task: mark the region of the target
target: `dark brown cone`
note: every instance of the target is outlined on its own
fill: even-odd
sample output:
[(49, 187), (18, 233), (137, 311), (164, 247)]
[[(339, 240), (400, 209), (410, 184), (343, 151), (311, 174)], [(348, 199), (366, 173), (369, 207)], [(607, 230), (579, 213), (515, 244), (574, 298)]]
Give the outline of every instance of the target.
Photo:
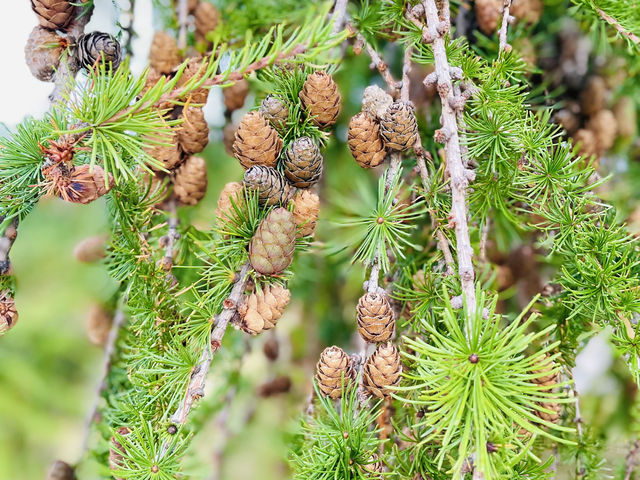
[(207, 145), (209, 141), (209, 127), (206, 121), (202, 108), (196, 107), (189, 107), (183, 110), (184, 121), (177, 130), (177, 136), (180, 146), (185, 153), (190, 154), (200, 153)]
[(286, 124), (289, 114), (289, 110), (285, 102), (284, 102), (274, 95), (268, 95), (261, 103), (259, 110), (262, 114), (279, 133), (284, 133), (286, 129)]
[(260, 223), (249, 244), (249, 261), (253, 269), (257, 272), (264, 275), (277, 275), (286, 269), (292, 262), (295, 248), (296, 226), (293, 214), (284, 208), (278, 207), (270, 212)]
[(73, 166), (69, 169), (66, 165), (61, 162), (45, 173), (45, 177), (51, 182), (50, 189), (53, 194), (66, 201), (74, 203), (87, 204), (106, 194), (111, 188), (113, 184), (113, 179), (110, 173), (107, 183), (105, 181), (105, 173), (101, 166), (95, 165), (93, 167), (88, 164)]
[(36, 14), (39, 22), (42, 27), (52, 30), (60, 30), (65, 31), (71, 22), (74, 16), (74, 12), (75, 8), (72, 1), (66, 0), (31, 0), (31, 7)]
[(244, 78), (223, 89), (223, 95), (225, 107), (230, 113), (243, 107), (247, 96), (249, 92), (249, 82)]
[(248, 169), (244, 174), (243, 183), (247, 190), (254, 191), (258, 191), (258, 198), (261, 206), (272, 206), (280, 204), (286, 205), (292, 194), (291, 187), (282, 174), (274, 168), (260, 165), (256, 165)]
[(181, 58), (179, 49), (176, 40), (170, 35), (163, 31), (157, 31), (154, 35), (150, 49), (149, 58), (150, 66), (158, 72), (164, 74), (170, 74), (181, 62)]
[(118, 67), (122, 59), (121, 47), (117, 39), (108, 33), (98, 32), (93, 32), (81, 35), (76, 42), (76, 57), (81, 66), (88, 70), (98, 63), (104, 61), (107, 65), (111, 64), (112, 69), (115, 71)]
[(289, 376), (281, 376), (273, 379), (263, 384), (258, 387), (258, 395), (261, 397), (266, 398), (280, 394), (289, 392), (292, 384), (291, 380)]
[(228, 182), (223, 188), (219, 196), (215, 213), (216, 218), (227, 217), (231, 217), (235, 216), (233, 205), (235, 204), (236, 208), (242, 209), (244, 204), (244, 188), (242, 183), (238, 182)]
[(174, 194), (179, 203), (183, 205), (195, 205), (205, 196), (207, 187), (207, 169), (205, 160), (201, 157), (197, 156), (190, 156), (176, 171), (173, 181), (174, 187)]
[(371, 168), (380, 165), (384, 160), (386, 156), (386, 152), (380, 136), (380, 130), (379, 126), (370, 116), (365, 113), (359, 113), (352, 118), (349, 124), (348, 137), (348, 145), (352, 155), (358, 164), (364, 168)]
[(13, 296), (11, 295), (9, 291), (0, 292), (0, 335), (4, 334), (16, 325), (18, 318), (18, 314)]
[(70, 465), (63, 461), (57, 459), (52, 465), (49, 470), (47, 474), (46, 480), (76, 480), (76, 476), (74, 470)]
[(247, 333), (255, 335), (274, 328), (277, 322), (281, 317), (290, 300), (290, 291), (278, 284), (264, 286), (258, 291), (251, 293), (239, 307), (238, 312), (240, 316), (240, 328)]
[(262, 165), (270, 167), (275, 167), (282, 148), (282, 141), (277, 132), (263, 116), (260, 112), (253, 111), (245, 114), (242, 119), (235, 133), (235, 140), (233, 146), (234, 155), (245, 169), (249, 168), (256, 165)]
[[(116, 435), (112, 436), (110, 441), (111, 445), (109, 452), (109, 466), (111, 470), (117, 470), (124, 466), (123, 457), (125, 450), (122, 444), (117, 439)], [(126, 436), (130, 434), (131, 430), (127, 427), (119, 427), (116, 431), (117, 434), (121, 436)], [(115, 480), (122, 480), (121, 478), (113, 476)]]
[(344, 390), (355, 378), (355, 371), (350, 357), (340, 348), (336, 346), (332, 346), (327, 348), (323, 351), (317, 364), (315, 377), (318, 388), (321, 394), (327, 397), (334, 399), (341, 398)]
[(33, 29), (29, 37), (24, 50), (26, 62), (33, 76), (42, 81), (48, 82), (53, 79), (55, 72), (59, 65), (60, 57), (63, 52), (64, 39), (54, 32), (38, 26)]
[(88, 337), (90, 342), (95, 345), (103, 345), (106, 343), (113, 320), (113, 315), (100, 304), (94, 304), (90, 309), (87, 316), (86, 328)]
[(413, 147), (416, 141), (418, 133), (417, 124), (413, 107), (408, 102), (394, 102), (386, 111), (380, 121), (380, 133), (386, 147), (393, 150), (401, 151), (405, 151)]
[(293, 200), (294, 204), (294, 209), (293, 213), (296, 224), (299, 229), (297, 235), (301, 237), (313, 235), (315, 231), (319, 214), (319, 196), (315, 193), (308, 190), (300, 190), (295, 196)]
[(395, 326), (395, 322), (393, 310), (386, 296), (376, 293), (367, 293), (359, 299), (357, 307), (357, 316), (358, 330), (362, 338), (369, 343), (376, 343), (388, 341), (393, 334)]
[(94, 236), (88, 237), (78, 243), (74, 248), (73, 253), (76, 260), (85, 263), (93, 263), (105, 258), (107, 257), (106, 249), (108, 238), (106, 235), (96, 235)]
[(265, 342), (262, 349), (265, 356), (269, 361), (273, 362), (278, 359), (279, 353), (279, 343), (277, 339), (274, 335), (271, 335)]
[(376, 350), (367, 360), (363, 369), (363, 385), (371, 395), (382, 398), (390, 394), (389, 387), (397, 385), (400, 381), (402, 369), (400, 355), (396, 347), (390, 342), (379, 344)]
[(337, 85), (331, 76), (323, 71), (318, 71), (308, 76), (299, 95), (301, 102), (312, 118), (312, 122), (318, 126), (324, 128), (335, 124), (341, 109), (341, 98)]
[[(206, 63), (203, 64), (203, 58), (193, 58), (188, 62), (176, 84), (178, 88), (182, 87), (194, 77), (201, 79), (206, 69)], [(202, 105), (206, 104), (209, 94), (209, 89), (201, 86), (186, 93), (181, 98), (182, 101), (188, 102), (192, 105)]]
[(203, 37), (208, 33), (216, 29), (220, 20), (220, 15), (215, 6), (207, 2), (200, 2), (195, 9), (194, 16), (196, 32), (198, 36)]
[(286, 177), (292, 185), (298, 188), (307, 188), (317, 183), (322, 174), (323, 168), (323, 159), (318, 146), (310, 137), (300, 137), (291, 143), (285, 152), (282, 161), (283, 170)]
[(492, 35), (497, 32), (498, 26), (501, 19), (503, 6), (503, 0), (475, 0), (475, 11), (479, 29), (486, 35)]
[[(160, 162), (163, 167), (167, 170), (172, 170), (181, 164), (184, 159), (180, 150), (176, 132), (172, 130), (168, 137), (150, 139), (150, 141), (144, 148), (145, 152)], [(160, 143), (151, 143), (153, 142), (162, 142)]]

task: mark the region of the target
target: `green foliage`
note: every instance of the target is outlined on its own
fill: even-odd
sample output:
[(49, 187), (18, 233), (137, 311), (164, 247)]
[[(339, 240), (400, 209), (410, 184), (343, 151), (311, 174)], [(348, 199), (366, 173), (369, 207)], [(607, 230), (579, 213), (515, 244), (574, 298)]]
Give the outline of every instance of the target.
[[(601, 38), (606, 38), (610, 41), (621, 38), (625, 40), (628, 44), (629, 48), (640, 48), (637, 42), (624, 35), (621, 35), (615, 24), (617, 24), (625, 31), (636, 36), (637, 39), (640, 35), (640, 14), (637, 7), (633, 0), (571, 0), (576, 5), (574, 15), (583, 20), (588, 20), (591, 24), (591, 29), (597, 31)], [(604, 25), (607, 25), (607, 30), (603, 29)]]

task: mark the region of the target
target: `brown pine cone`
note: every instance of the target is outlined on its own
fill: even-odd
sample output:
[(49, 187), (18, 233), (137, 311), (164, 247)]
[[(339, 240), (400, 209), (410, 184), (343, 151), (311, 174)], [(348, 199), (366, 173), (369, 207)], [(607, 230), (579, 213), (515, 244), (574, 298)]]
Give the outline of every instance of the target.
[(366, 478), (370, 480), (380, 480), (384, 477), (382, 476), (383, 470), (383, 463), (379, 458), (377, 454), (373, 454), (367, 463), (363, 465), (360, 465), (360, 469), (367, 475)]
[(279, 353), (279, 344), (278, 340), (275, 335), (271, 335), (264, 343), (262, 349), (265, 356), (269, 361), (273, 362), (278, 359)]
[(278, 207), (271, 211), (260, 223), (249, 244), (249, 261), (253, 269), (257, 272), (264, 275), (277, 275), (286, 269), (292, 262), (295, 250), (296, 226), (293, 214), (284, 208)]
[(335, 124), (341, 109), (341, 98), (337, 85), (331, 76), (323, 71), (317, 71), (308, 76), (299, 95), (300, 100), (310, 115), (313, 123), (322, 128), (328, 127)]
[[(187, 64), (176, 83), (176, 88), (181, 88), (194, 77), (201, 79), (206, 70), (207, 66), (206, 60), (199, 58), (192, 58)], [(184, 94), (181, 98), (182, 101), (186, 102), (188, 101), (192, 105), (206, 105), (209, 94), (209, 89), (201, 86)]]
[(327, 397), (334, 399), (341, 398), (344, 390), (355, 378), (355, 371), (350, 357), (340, 348), (335, 346), (324, 349), (316, 366), (316, 373), (315, 377), (318, 388), (321, 394)]
[(243, 107), (249, 91), (249, 82), (244, 78), (223, 89), (224, 105), (229, 112), (233, 112)]
[(257, 391), (259, 396), (265, 398), (271, 397), (276, 395), (289, 392), (291, 388), (292, 384), (291, 380), (289, 376), (281, 376), (266, 382), (259, 386)]
[(292, 185), (299, 188), (307, 188), (318, 182), (323, 170), (323, 159), (318, 146), (310, 137), (300, 137), (291, 143), (285, 152), (281, 163), (283, 168), (284, 174)]
[[(111, 446), (109, 452), (109, 466), (111, 470), (118, 470), (124, 466), (124, 455), (123, 455), (126, 451), (123, 446), (119, 441), (115, 434), (110, 439)], [(126, 436), (130, 434), (131, 430), (127, 427), (119, 427), (116, 431), (117, 434), (121, 436)], [(114, 480), (124, 480), (122, 479), (114, 476)]]
[(363, 369), (363, 385), (371, 395), (382, 398), (390, 394), (389, 387), (397, 385), (400, 381), (402, 369), (400, 355), (397, 349), (393, 343), (387, 342), (378, 345), (375, 352), (367, 359)]
[(541, 419), (553, 423), (558, 423), (562, 409), (562, 405), (557, 403), (544, 403), (540, 403), (539, 407), (550, 410), (552, 412), (543, 411), (540, 409), (536, 410), (535, 414)]
[(105, 258), (107, 257), (106, 249), (108, 238), (105, 234), (88, 237), (78, 243), (74, 248), (73, 253), (76, 260), (85, 263), (93, 263)]
[(542, 0), (512, 0), (510, 11), (510, 14), (517, 18), (517, 19), (529, 24), (535, 24), (540, 20), (543, 10), (543, 4)]
[(81, 66), (88, 70), (92, 68), (100, 62), (104, 62), (108, 65), (115, 71), (118, 67), (122, 59), (121, 47), (117, 39), (108, 33), (94, 31), (89, 33), (81, 35), (76, 42), (76, 50), (75, 54), (78, 61)]
[(66, 31), (74, 16), (74, 2), (67, 0), (31, 0), (31, 6), (33, 10), (37, 15), (39, 24), (43, 27), (52, 30), (59, 30)]
[(42, 81), (48, 82), (52, 80), (60, 62), (60, 57), (64, 50), (65, 40), (54, 32), (41, 27), (37, 26), (31, 32), (24, 50), (26, 62), (33, 76)]
[(219, 12), (213, 4), (206, 2), (200, 2), (195, 9), (194, 13), (195, 27), (197, 36), (204, 40), (206, 34), (216, 29), (220, 21), (220, 16)]
[(578, 130), (573, 136), (574, 145), (580, 143), (579, 151), (579, 155), (586, 158), (598, 155), (598, 149), (597, 140), (595, 134), (591, 130), (583, 128)]
[(268, 95), (261, 103), (259, 110), (262, 114), (278, 132), (283, 133), (286, 131), (286, 125), (289, 114), (289, 110), (286, 103), (274, 95)]
[(164, 74), (170, 74), (181, 62), (181, 55), (176, 40), (170, 35), (163, 31), (157, 31), (154, 35), (150, 49), (149, 58), (150, 66), (158, 72)]
[[(149, 67), (148, 72), (145, 78), (145, 84), (139, 95), (141, 97), (148, 92), (151, 88), (155, 87), (158, 82), (163, 79), (164, 83), (168, 82), (167, 76), (162, 74), (153, 68)], [(163, 101), (155, 104), (154, 107), (159, 110), (166, 115), (167, 113), (163, 111), (171, 110), (175, 108), (175, 104), (170, 101)]]
[(388, 107), (380, 121), (380, 134), (387, 148), (399, 151), (405, 151), (413, 147), (417, 139), (418, 131), (414, 110), (410, 103), (404, 102), (395, 102)]
[(637, 131), (637, 113), (634, 101), (628, 96), (623, 96), (618, 100), (613, 109), (618, 129), (618, 135), (622, 137), (630, 138), (635, 136)]
[(364, 168), (371, 168), (380, 165), (384, 160), (386, 156), (386, 152), (380, 136), (380, 131), (379, 126), (368, 114), (362, 112), (353, 116), (349, 124), (348, 137), (348, 145), (352, 155), (358, 164)]
[(252, 335), (256, 335), (264, 331), (274, 328), (277, 322), (281, 317), (290, 300), (290, 291), (278, 284), (264, 286), (258, 291), (252, 293), (245, 299), (244, 303), (239, 306), (238, 311), (240, 318), (240, 328), (247, 333)]
[(260, 112), (256, 111), (245, 113), (235, 133), (235, 140), (233, 146), (234, 155), (245, 169), (249, 168), (256, 165), (262, 165), (270, 167), (275, 167), (282, 148), (282, 141), (277, 132), (269, 123)]
[[(193, 14), (198, 5), (200, 0), (187, 0), (187, 7), (188, 13)], [(178, 2), (180, 0), (175, 0), (175, 2)]]
[(294, 208), (293, 213), (296, 224), (299, 228), (297, 236), (301, 237), (313, 235), (316, 227), (319, 213), (319, 196), (309, 190), (300, 190), (295, 196), (293, 200), (294, 204)]
[(242, 209), (244, 204), (244, 188), (242, 183), (238, 182), (228, 182), (223, 188), (219, 196), (215, 213), (216, 218), (228, 217), (227, 218), (235, 216), (233, 204), (237, 209)]
[(373, 85), (365, 88), (362, 101), (362, 112), (366, 113), (373, 119), (379, 120), (383, 116), (387, 109), (393, 102), (393, 98), (381, 88), (379, 86)]
[(180, 146), (185, 153), (190, 154), (199, 153), (206, 147), (209, 142), (209, 127), (206, 121), (202, 108), (198, 107), (187, 107), (183, 112), (184, 121), (177, 130), (177, 136)]
[(598, 112), (591, 118), (587, 124), (587, 129), (591, 131), (595, 135), (596, 145), (599, 155), (603, 154), (612, 147), (616, 140), (618, 128), (615, 116), (611, 110), (605, 109)]
[(176, 171), (173, 181), (174, 189), (174, 194), (179, 203), (183, 205), (195, 205), (205, 196), (207, 188), (207, 168), (205, 160), (201, 157), (197, 156), (190, 156)]
[(18, 318), (18, 313), (16, 308), (14, 298), (8, 290), (0, 293), (0, 335), (4, 334), (16, 325)]
[(498, 26), (501, 21), (503, 8), (503, 0), (475, 0), (475, 12), (479, 28), (485, 35), (492, 35), (497, 32)]
[(60, 163), (55, 166), (44, 173), (46, 178), (50, 181), (50, 189), (53, 194), (66, 201), (74, 203), (87, 204), (106, 194), (111, 188), (113, 184), (113, 178), (110, 173), (107, 182), (103, 168), (98, 165), (91, 166), (87, 164), (69, 167), (65, 163)]
[(250, 191), (257, 191), (260, 206), (272, 206), (280, 204), (286, 205), (292, 194), (292, 188), (281, 173), (274, 168), (260, 165), (256, 165), (246, 170), (243, 180), (244, 186)]
[[(177, 135), (175, 131), (172, 129), (167, 137), (157, 138), (150, 138), (148, 143), (144, 147), (145, 152), (150, 156), (159, 161), (166, 170), (172, 170), (181, 164), (184, 159), (180, 150)], [(160, 143), (153, 143), (155, 142), (162, 142)]]
[(142, 176), (142, 182), (146, 190), (146, 199), (152, 199), (158, 202), (154, 205), (162, 209), (164, 202), (172, 192), (172, 185), (170, 181), (165, 181), (169, 175), (162, 172), (155, 172), (151, 173), (145, 171)]
[(605, 80), (599, 76), (590, 77), (580, 95), (581, 107), (582, 113), (587, 116), (593, 116), (606, 107), (608, 94), (607, 86)]
[(92, 305), (88, 313), (86, 325), (87, 333), (90, 342), (95, 345), (103, 345), (106, 343), (111, 327), (113, 320), (112, 314), (101, 305), (96, 303)]
[(549, 359), (549, 354), (545, 354), (536, 359), (536, 367), (532, 374), (541, 375), (531, 380), (538, 385), (548, 387), (551, 389), (557, 385), (559, 378), (559, 373), (553, 361)]
[(395, 322), (393, 310), (386, 296), (381, 294), (368, 292), (359, 299), (357, 307), (357, 316), (358, 330), (362, 338), (369, 343), (387, 342), (392, 336), (395, 328)]
[(46, 480), (76, 480), (76, 476), (74, 470), (70, 465), (63, 461), (57, 459), (52, 465), (49, 470), (47, 474)]

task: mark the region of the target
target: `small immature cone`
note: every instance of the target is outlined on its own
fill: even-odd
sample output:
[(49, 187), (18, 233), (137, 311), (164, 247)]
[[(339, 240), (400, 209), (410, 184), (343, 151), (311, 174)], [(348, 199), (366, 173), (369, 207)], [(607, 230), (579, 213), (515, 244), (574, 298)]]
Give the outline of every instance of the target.
[(256, 165), (262, 165), (270, 167), (275, 167), (282, 148), (282, 140), (275, 129), (273, 128), (260, 112), (256, 111), (245, 113), (235, 133), (235, 140), (233, 146), (234, 155), (245, 169), (249, 168)]
[(215, 213), (216, 218), (227, 217), (227, 218), (235, 216), (233, 205), (235, 204), (236, 208), (242, 209), (244, 204), (244, 188), (242, 183), (238, 182), (228, 182), (223, 188), (219, 196)]
[(196, 107), (189, 107), (183, 110), (184, 122), (177, 128), (177, 136), (180, 146), (185, 153), (190, 154), (202, 152), (209, 142), (209, 127), (204, 116), (202, 108)]
[(297, 234), (299, 237), (303, 237), (313, 235), (316, 228), (319, 212), (319, 205), (320, 203), (319, 196), (315, 193), (308, 190), (300, 190), (295, 196), (293, 200), (294, 204), (294, 208), (293, 213), (296, 224), (299, 229)]
[(18, 318), (18, 314), (13, 296), (11, 295), (9, 291), (0, 292), (0, 335), (4, 334), (16, 325)]
[[(175, 131), (171, 130), (169, 135), (158, 138), (153, 138), (145, 145), (144, 149), (147, 154), (159, 161), (166, 170), (172, 170), (182, 163), (183, 157), (179, 147), (178, 137)], [(162, 142), (160, 143), (152, 143), (154, 142)]]
[(86, 323), (87, 335), (91, 343), (95, 345), (103, 345), (106, 343), (113, 320), (113, 315), (100, 304), (94, 304), (89, 310)]
[(65, 31), (73, 19), (75, 7), (73, 2), (69, 0), (31, 0), (31, 6), (37, 17), (40, 25), (45, 28), (52, 30), (60, 30)]
[(312, 118), (313, 123), (322, 128), (328, 127), (335, 124), (341, 109), (341, 97), (336, 83), (330, 75), (323, 71), (317, 71), (308, 76), (299, 95), (300, 100)]
[(479, 28), (484, 34), (489, 35), (496, 33), (502, 17), (503, 4), (504, 4), (503, 0), (475, 0), (475, 12)]
[(540, 20), (543, 10), (543, 0), (512, 0), (510, 11), (510, 14), (517, 18), (519, 20), (529, 24), (535, 24)]
[(371, 168), (380, 165), (384, 160), (386, 156), (386, 152), (380, 135), (380, 131), (378, 123), (366, 113), (362, 112), (353, 116), (349, 124), (348, 137), (348, 145), (352, 155), (358, 164), (364, 168)]
[(26, 62), (33, 76), (42, 81), (47, 82), (53, 80), (55, 72), (59, 65), (61, 56), (63, 52), (64, 39), (54, 32), (38, 26), (33, 29), (28, 39), (24, 50)]
[(278, 284), (264, 286), (258, 291), (254, 292), (248, 296), (243, 304), (238, 308), (238, 312), (241, 318), (240, 324), (240, 328), (244, 331), (252, 335), (256, 335), (264, 331), (274, 328), (277, 322), (281, 317), (290, 300), (290, 291)]
[(203, 39), (207, 33), (216, 29), (220, 21), (220, 14), (214, 5), (205, 1), (201, 1), (195, 9), (194, 16), (196, 32), (197, 36)]
[(390, 395), (389, 387), (397, 385), (400, 381), (402, 369), (400, 355), (397, 349), (393, 343), (387, 342), (388, 343), (379, 344), (376, 350), (367, 360), (363, 369), (363, 385), (370, 394), (380, 398)]
[(174, 37), (163, 31), (157, 31), (154, 35), (150, 48), (149, 59), (151, 67), (161, 74), (170, 74), (181, 62), (180, 52), (176, 41)]
[(408, 102), (394, 102), (385, 112), (380, 121), (380, 134), (387, 148), (398, 151), (405, 151), (413, 147), (416, 141), (418, 133), (417, 124), (413, 107)]
[(289, 110), (286, 103), (274, 95), (268, 95), (261, 103), (259, 110), (262, 114), (279, 133), (284, 133), (286, 129), (286, 124), (289, 114)]
[(300, 188), (307, 188), (315, 184), (321, 177), (323, 170), (323, 159), (318, 146), (310, 137), (300, 137), (291, 143), (285, 152), (281, 162), (284, 173), (286, 177), (293, 186)]
[(201, 157), (197, 156), (190, 156), (176, 171), (173, 181), (174, 189), (174, 194), (179, 203), (183, 205), (195, 205), (205, 196), (208, 182), (207, 177), (207, 169), (205, 160)]
[(582, 91), (580, 96), (582, 113), (588, 116), (593, 116), (606, 107), (608, 92), (607, 86), (605, 80), (599, 76), (591, 76), (586, 85)]
[(321, 394), (327, 397), (334, 399), (341, 398), (344, 390), (355, 378), (355, 371), (350, 357), (340, 348), (335, 346), (324, 349), (316, 366), (316, 383)]
[(296, 226), (293, 214), (284, 208), (278, 207), (270, 212), (260, 223), (249, 244), (249, 261), (253, 269), (257, 272), (264, 275), (277, 275), (286, 269), (292, 262), (295, 250)]
[(615, 116), (611, 110), (605, 109), (598, 112), (591, 118), (587, 124), (587, 129), (591, 131), (595, 136), (597, 149), (599, 154), (602, 154), (611, 148), (615, 142), (618, 130), (617, 122)]
[(73, 253), (76, 260), (85, 263), (93, 263), (105, 258), (107, 257), (106, 249), (108, 238), (106, 235), (96, 235), (94, 236), (88, 237), (78, 243), (74, 248)]
[(223, 91), (224, 105), (229, 112), (233, 112), (243, 107), (247, 96), (249, 92), (249, 82), (244, 78), (221, 90)]
[(393, 102), (393, 98), (381, 88), (379, 86), (373, 85), (365, 88), (362, 101), (362, 112), (368, 114), (371, 118), (379, 120), (383, 116), (387, 109)]
[(368, 292), (359, 299), (357, 307), (357, 318), (358, 330), (362, 338), (367, 342), (372, 343), (376, 343), (388, 341), (393, 334), (395, 326), (395, 322), (393, 310), (386, 296), (381, 294)]
[[(111, 445), (109, 452), (109, 466), (111, 470), (117, 470), (124, 466), (124, 456), (125, 450), (122, 444), (118, 440), (115, 434), (114, 436), (112, 436), (110, 441)], [(126, 436), (130, 434), (131, 430), (127, 427), (119, 427), (116, 431), (117, 434), (121, 436)], [(113, 476), (115, 480), (122, 480), (121, 478)]]
[[(194, 77), (201, 79), (206, 69), (206, 63), (203, 64), (203, 58), (193, 58), (188, 62), (183, 71), (183, 72), (176, 83), (177, 88), (181, 88), (190, 81)], [(201, 86), (184, 94), (181, 98), (182, 101), (188, 102), (192, 105), (206, 105), (209, 94), (209, 89)]]
[(272, 206), (281, 204), (286, 205), (292, 194), (291, 187), (282, 174), (274, 168), (260, 165), (256, 165), (246, 170), (243, 179), (243, 183), (246, 189), (250, 191), (257, 191), (259, 204), (262, 206)]
[(47, 474), (46, 480), (76, 480), (76, 476), (74, 470), (70, 465), (63, 461), (57, 459), (52, 465), (49, 470)]

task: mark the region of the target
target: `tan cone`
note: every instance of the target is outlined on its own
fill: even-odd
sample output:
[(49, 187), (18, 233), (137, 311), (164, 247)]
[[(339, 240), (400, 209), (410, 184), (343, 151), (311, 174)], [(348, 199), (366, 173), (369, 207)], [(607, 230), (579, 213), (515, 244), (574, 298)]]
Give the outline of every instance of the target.
[(183, 112), (183, 123), (177, 128), (177, 136), (180, 146), (185, 153), (190, 154), (202, 152), (209, 142), (209, 127), (205, 118), (202, 108), (196, 107), (187, 107)]
[(154, 35), (150, 48), (149, 58), (150, 66), (158, 72), (162, 74), (167, 74), (173, 71), (181, 62), (180, 52), (176, 41), (174, 37), (163, 31), (157, 31)]
[(252, 335), (256, 335), (264, 331), (274, 328), (277, 322), (281, 317), (290, 300), (290, 291), (278, 284), (263, 286), (259, 291), (255, 292), (248, 296), (243, 304), (239, 307), (238, 312), (241, 317), (240, 327), (246, 332)]
[(293, 213), (296, 224), (299, 229), (297, 235), (299, 237), (310, 236), (314, 234), (316, 228), (319, 212), (319, 196), (315, 193), (308, 190), (299, 190), (293, 199), (294, 205)]
[(238, 182), (230, 182), (225, 185), (220, 194), (217, 203), (217, 207), (214, 215), (218, 218), (225, 217), (229, 218), (235, 216), (235, 212), (233, 206), (235, 203), (236, 208), (242, 209), (244, 204), (244, 188), (242, 183)]
[(349, 124), (348, 137), (348, 145), (352, 155), (358, 164), (364, 168), (371, 168), (380, 165), (384, 160), (386, 156), (386, 151), (380, 135), (379, 126), (377, 122), (366, 113), (359, 113), (352, 118)]
[(299, 95), (299, 98), (311, 117), (313, 123), (322, 128), (328, 127), (335, 124), (341, 109), (341, 97), (336, 83), (330, 75), (323, 71), (317, 71), (308, 76)]
[(363, 384), (369, 394), (381, 398), (390, 395), (391, 392), (389, 388), (396, 385), (400, 382), (402, 370), (400, 355), (396, 347), (390, 342), (379, 344), (376, 350), (367, 360), (363, 369)]
[(343, 391), (355, 378), (355, 371), (351, 360), (347, 354), (340, 348), (335, 346), (324, 349), (316, 366), (316, 383), (321, 394), (327, 397), (334, 399), (341, 398)]
[(381, 294), (368, 292), (359, 299), (357, 307), (357, 321), (359, 333), (364, 340), (370, 343), (376, 343), (388, 341), (393, 335), (395, 326), (395, 322), (393, 310), (386, 296)]
[(237, 81), (230, 86), (223, 89), (223, 93), (224, 105), (229, 112), (233, 112), (243, 107), (249, 91), (249, 82), (244, 78), (238, 81)]
[(283, 143), (277, 132), (269, 123), (259, 111), (253, 111), (245, 114), (236, 131), (233, 147), (234, 154), (242, 166), (246, 169), (256, 165), (262, 165), (270, 167), (275, 167), (282, 148)]
[(190, 156), (176, 171), (173, 181), (174, 189), (174, 194), (179, 203), (183, 205), (195, 205), (205, 196), (207, 188), (207, 168), (205, 160), (201, 157), (197, 156)]

